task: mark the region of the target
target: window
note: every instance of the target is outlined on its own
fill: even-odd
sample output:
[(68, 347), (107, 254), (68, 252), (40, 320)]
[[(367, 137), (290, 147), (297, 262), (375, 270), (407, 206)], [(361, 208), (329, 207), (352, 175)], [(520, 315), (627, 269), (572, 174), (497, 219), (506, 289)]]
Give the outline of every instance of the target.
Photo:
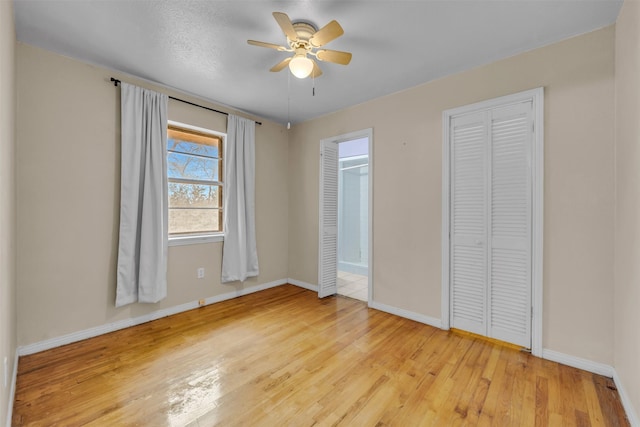
[(171, 122), (168, 127), (167, 148), (167, 160), (169, 203), (169, 237), (174, 238), (209, 235), (222, 232), (222, 194), (223, 190), (222, 175), (223, 140), (224, 136), (208, 130)]

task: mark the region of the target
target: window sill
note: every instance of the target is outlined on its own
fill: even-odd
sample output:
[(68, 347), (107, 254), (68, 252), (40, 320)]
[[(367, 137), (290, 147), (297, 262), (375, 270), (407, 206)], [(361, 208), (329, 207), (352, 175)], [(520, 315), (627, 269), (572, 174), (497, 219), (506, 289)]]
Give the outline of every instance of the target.
[(216, 234), (202, 235), (190, 236), (170, 237), (168, 241), (168, 246), (179, 246), (197, 244), (202, 244), (216, 242), (222, 242), (224, 239), (224, 233), (218, 233)]

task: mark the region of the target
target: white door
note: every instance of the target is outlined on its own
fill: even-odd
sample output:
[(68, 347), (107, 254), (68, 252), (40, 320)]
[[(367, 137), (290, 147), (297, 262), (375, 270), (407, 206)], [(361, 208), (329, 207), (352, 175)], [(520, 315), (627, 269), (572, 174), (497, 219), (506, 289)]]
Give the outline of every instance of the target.
[(451, 206), (451, 243), (450, 268), (451, 298), (450, 302), (451, 326), (486, 336), (487, 286), (487, 221), (486, 217), (487, 207), (486, 195), (487, 189), (487, 112), (479, 112), (456, 117), (451, 120)]
[(531, 169), (533, 125), (532, 116), (532, 102), (526, 102), (502, 108), (496, 108), (490, 112), (491, 122), (489, 142), (491, 147), (489, 214), (490, 215), (489, 276), (489, 336), (529, 348), (531, 347), (531, 307), (532, 221), (532, 173)]
[(339, 162), (338, 143), (334, 141), (323, 140), (321, 144), (320, 181), (320, 227), (319, 263), (318, 268), (319, 272), (318, 293), (321, 298), (337, 293), (337, 251), (338, 229), (338, 168)]
[(451, 117), (449, 130), (450, 164), (450, 241), (449, 248), (450, 326), (531, 348), (532, 242), (532, 202), (533, 104), (531, 100), (490, 108)]

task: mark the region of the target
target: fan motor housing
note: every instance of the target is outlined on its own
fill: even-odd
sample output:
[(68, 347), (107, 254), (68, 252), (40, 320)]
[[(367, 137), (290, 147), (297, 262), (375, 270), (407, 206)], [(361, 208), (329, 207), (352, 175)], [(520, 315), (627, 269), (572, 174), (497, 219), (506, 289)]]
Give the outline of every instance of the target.
[[(311, 23), (304, 21), (297, 21), (293, 23), (294, 29), (298, 37), (298, 40), (308, 42), (311, 37), (317, 32), (316, 26)], [(296, 42), (291, 40), (290, 40), (290, 42)]]

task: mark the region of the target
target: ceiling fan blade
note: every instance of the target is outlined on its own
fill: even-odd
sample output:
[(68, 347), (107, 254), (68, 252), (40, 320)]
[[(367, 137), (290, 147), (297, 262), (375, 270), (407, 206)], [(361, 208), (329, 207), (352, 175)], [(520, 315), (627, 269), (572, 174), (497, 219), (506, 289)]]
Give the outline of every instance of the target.
[(252, 40), (247, 40), (247, 43), (251, 45), (262, 47), (275, 49), (281, 51), (285, 51), (289, 50), (286, 47), (278, 45), (271, 43), (264, 42)]
[(315, 47), (319, 47), (324, 45), (337, 38), (344, 34), (344, 31), (340, 25), (337, 21), (333, 20), (315, 33), (309, 40), (309, 43)]
[(323, 49), (325, 50), (319, 50), (316, 52), (316, 56), (319, 60), (329, 62), (335, 63), (343, 65), (348, 65), (352, 58), (352, 54), (348, 52), (329, 50)]
[(323, 73), (322, 71), (316, 62), (317, 61), (312, 60), (313, 64), (313, 69), (310, 75), (310, 77), (316, 78), (322, 75)]
[(289, 17), (285, 13), (279, 12), (273, 12), (273, 15), (278, 24), (281, 28), (288, 39), (292, 41), (297, 40), (298, 36)]
[(272, 72), (278, 72), (285, 68), (289, 63), (291, 61), (292, 57), (287, 57), (289, 58), (286, 58), (279, 63), (274, 66), (269, 70)]

